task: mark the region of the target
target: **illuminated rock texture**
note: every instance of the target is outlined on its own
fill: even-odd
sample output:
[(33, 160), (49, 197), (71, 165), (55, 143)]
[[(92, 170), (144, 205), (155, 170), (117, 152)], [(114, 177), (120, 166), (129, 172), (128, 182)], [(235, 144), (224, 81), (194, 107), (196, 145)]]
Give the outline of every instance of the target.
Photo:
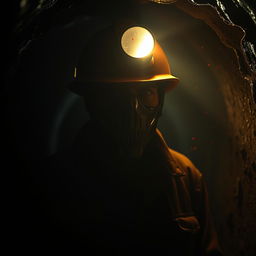
[[(218, 194), (217, 199), (220, 203), (220, 211), (216, 213), (220, 217), (217, 224), (224, 250), (229, 255), (255, 255), (256, 251), (256, 247), (254, 234), (256, 231), (256, 162), (256, 103), (255, 92), (256, 88), (255, 81), (255, 54), (254, 50), (255, 44), (255, 37), (252, 36), (255, 31), (255, 14), (252, 9), (252, 3), (244, 1), (227, 1), (207, 1), (197, 1), (213, 4), (217, 7), (222, 18), (230, 22), (228, 25), (210, 11), (210, 7), (205, 6), (188, 8), (184, 5), (178, 0), (176, 4), (195, 17), (202, 19), (215, 31), (223, 43), (218, 50), (218, 57), (211, 52), (205, 53), (209, 62), (220, 63), (222, 67), (215, 67), (216, 76), (221, 79), (221, 85), (225, 100), (230, 124), (230, 158), (222, 161), (227, 161), (227, 168), (225, 172), (218, 174), (216, 191), (213, 193)], [(238, 14), (243, 17), (243, 22), (239, 22)], [(239, 25), (243, 31), (234, 25)], [(244, 31), (247, 33), (244, 39)], [(232, 63), (227, 60), (233, 59)]]
[[(223, 93), (227, 111), (230, 131), (229, 136), (230, 141), (229, 156), (221, 161), (225, 162), (226, 166), (221, 173), (216, 172), (213, 176), (215, 176), (216, 188), (210, 192), (214, 194), (213, 198), (219, 202), (218, 210), (214, 210), (217, 221), (217, 226), (221, 242), (224, 250), (227, 255), (255, 255), (256, 251), (256, 246), (254, 234), (256, 231), (256, 223), (255, 219), (256, 213), (256, 103), (255, 92), (256, 88), (255, 77), (255, 53), (252, 45), (255, 45), (255, 39), (252, 35), (252, 28), (255, 23), (255, 16), (253, 12), (244, 1), (236, 1), (237, 13), (243, 13), (244, 10), (251, 18), (251, 26), (249, 21), (242, 24), (232, 23), (233, 9), (225, 9), (226, 1), (200, 1), (203, 2), (214, 2), (218, 9), (220, 17), (213, 7), (206, 5), (196, 5), (190, 4), (186, 1), (176, 1), (175, 5), (179, 8), (193, 17), (203, 20), (216, 34), (223, 44), (213, 40), (210, 44), (206, 39), (208, 49), (201, 50), (196, 38), (191, 39), (198, 51), (210, 65), (218, 80)], [(211, 36), (205, 32), (205, 37)], [(246, 38), (244, 31), (248, 31)]]

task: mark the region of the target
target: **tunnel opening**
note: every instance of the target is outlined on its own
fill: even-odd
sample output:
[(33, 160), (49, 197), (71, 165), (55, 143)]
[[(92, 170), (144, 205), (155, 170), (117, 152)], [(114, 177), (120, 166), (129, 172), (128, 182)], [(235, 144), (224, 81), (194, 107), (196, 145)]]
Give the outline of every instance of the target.
[[(256, 138), (255, 103), (253, 97), (253, 73), (250, 69), (241, 50), (241, 43), (244, 33), (241, 28), (225, 22), (210, 5), (196, 5), (186, 1), (178, 1), (169, 5), (149, 4), (144, 5), (140, 21), (152, 30), (168, 55), (173, 73), (181, 79), (180, 86), (166, 96), (163, 114), (160, 120), (159, 127), (171, 147), (187, 155), (205, 175), (209, 189), (212, 210), (222, 246), (228, 255), (253, 255), (254, 243), (251, 234), (256, 230), (254, 216), (256, 209), (255, 201), (256, 169)], [(23, 52), (16, 81), (22, 81), (23, 87), (10, 88), (12, 98), (10, 102), (12, 115), (11, 119), (18, 149), (25, 163), (32, 166), (40, 159), (70, 145), (78, 131), (89, 118), (81, 98), (66, 90), (66, 86), (72, 79), (74, 66), (82, 46), (89, 36), (106, 25), (110, 21), (100, 18), (79, 17), (74, 23), (51, 29), (45, 36), (34, 41)]]

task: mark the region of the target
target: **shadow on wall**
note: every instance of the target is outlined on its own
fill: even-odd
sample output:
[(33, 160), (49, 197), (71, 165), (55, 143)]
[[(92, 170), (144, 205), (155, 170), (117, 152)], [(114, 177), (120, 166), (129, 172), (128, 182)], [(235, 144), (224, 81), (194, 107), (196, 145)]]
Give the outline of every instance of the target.
[[(162, 5), (152, 4), (146, 5), (141, 18), (141, 23), (151, 29), (167, 54), (171, 63), (172, 73), (181, 79), (179, 86), (173, 91), (166, 95), (163, 113), (159, 123), (159, 128), (163, 133), (170, 147), (187, 155), (204, 174), (208, 185), (212, 209), (220, 239), (226, 255), (254, 255), (252, 236), (256, 231), (255, 224), (252, 212), (255, 208), (256, 192), (252, 195), (249, 189), (255, 182), (256, 170), (252, 168), (256, 154), (255, 127), (255, 105), (252, 98), (250, 87), (250, 81), (243, 78), (239, 70), (238, 59), (233, 49), (227, 47), (227, 41), (232, 42), (231, 38), (225, 38), (225, 32), (230, 37), (230, 31), (213, 9), (193, 5), (181, 0), (172, 5)], [(19, 64), (19, 69), (15, 79), (16, 87), (9, 90), (10, 95), (9, 108), (16, 145), (23, 161), (32, 166), (43, 157), (69, 146), (78, 131), (89, 118), (81, 98), (66, 90), (66, 86), (72, 79), (75, 64), (82, 48), (89, 36), (97, 30), (104, 27), (108, 22), (104, 20), (85, 17), (81, 17), (72, 23), (65, 26), (54, 28), (43, 37), (36, 40), (25, 50)], [(245, 195), (237, 204), (238, 195), (242, 191), (250, 192), (250, 196)], [(245, 179), (244, 173), (245, 169), (255, 175), (250, 179)], [(201, 15), (201, 12), (214, 14), (213, 16)], [(212, 27), (214, 16), (218, 26)], [(235, 43), (239, 37), (234, 31)], [(239, 236), (241, 228), (245, 231), (243, 235)], [(248, 206), (254, 199), (254, 206)], [(22, 88), (16, 85), (22, 82)], [(241, 253), (246, 250), (246, 254)]]

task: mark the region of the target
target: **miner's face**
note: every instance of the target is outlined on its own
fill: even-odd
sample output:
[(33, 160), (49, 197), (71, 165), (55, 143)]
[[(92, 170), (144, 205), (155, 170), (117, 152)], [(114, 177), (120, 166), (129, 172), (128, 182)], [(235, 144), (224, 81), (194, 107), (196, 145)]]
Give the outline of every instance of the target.
[(86, 92), (85, 99), (92, 119), (102, 128), (107, 132), (117, 147), (119, 154), (131, 158), (139, 158), (143, 153), (155, 129), (162, 110), (164, 95), (164, 91), (157, 84), (145, 85), (140, 85), (129, 84), (125, 85), (102, 85), (100, 90), (97, 88), (88, 88)]

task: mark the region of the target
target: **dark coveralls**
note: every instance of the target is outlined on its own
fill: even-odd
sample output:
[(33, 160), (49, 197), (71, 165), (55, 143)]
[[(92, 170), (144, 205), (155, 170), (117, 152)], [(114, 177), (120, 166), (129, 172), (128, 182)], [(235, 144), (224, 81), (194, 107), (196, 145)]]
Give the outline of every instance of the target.
[(128, 253), (135, 254), (139, 252), (145, 255), (154, 251), (159, 254), (192, 256), (209, 255), (222, 255), (218, 245), (217, 237), (210, 216), (206, 187), (201, 174), (187, 157), (169, 148), (166, 144), (160, 132), (156, 131), (142, 158), (133, 162), (125, 163), (116, 159), (111, 147), (111, 141), (91, 123), (85, 126), (72, 148), (53, 157), (45, 164), (42, 173), (35, 178), (41, 195), (40, 205), (43, 215), (46, 220), (40, 232), (45, 233), (45, 245), (57, 248), (68, 249), (72, 248), (80, 251), (86, 251), (90, 248), (97, 252), (103, 249), (107, 252), (117, 252), (119, 256)]

